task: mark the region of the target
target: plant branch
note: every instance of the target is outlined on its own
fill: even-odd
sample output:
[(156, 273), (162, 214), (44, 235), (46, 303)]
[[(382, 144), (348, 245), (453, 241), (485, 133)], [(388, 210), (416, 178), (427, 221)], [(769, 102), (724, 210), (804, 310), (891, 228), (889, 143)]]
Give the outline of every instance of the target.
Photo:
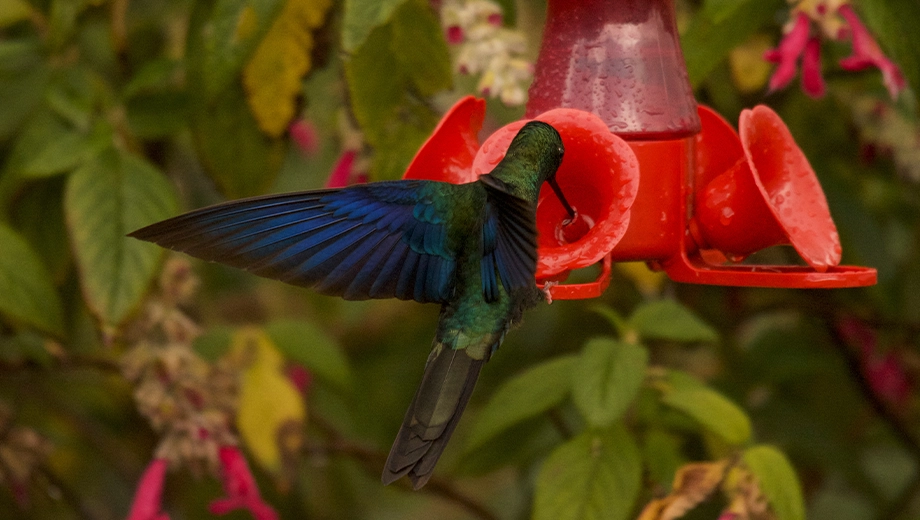
[[(369, 473), (377, 473), (387, 458), (386, 454), (377, 450), (347, 440), (333, 425), (314, 415), (310, 419), (312, 424), (329, 438), (328, 442), (321, 444), (308, 444), (305, 448), (305, 453), (309, 456), (318, 456), (331, 454), (347, 456), (359, 460)], [(497, 516), (482, 504), (458, 490), (452, 481), (436, 476), (432, 476), (425, 486), (420, 490), (440, 497), (456, 504), (482, 520), (498, 520)], [(411, 489), (406, 480), (402, 479), (396, 484), (407, 490)]]
[(121, 373), (121, 367), (114, 359), (75, 355), (68, 355), (53, 358), (48, 363), (44, 362), (32, 360), (12, 361), (0, 361), (0, 372), (12, 372), (45, 371), (62, 370), (66, 371), (75, 370), (86, 370), (88, 369), (111, 373)]

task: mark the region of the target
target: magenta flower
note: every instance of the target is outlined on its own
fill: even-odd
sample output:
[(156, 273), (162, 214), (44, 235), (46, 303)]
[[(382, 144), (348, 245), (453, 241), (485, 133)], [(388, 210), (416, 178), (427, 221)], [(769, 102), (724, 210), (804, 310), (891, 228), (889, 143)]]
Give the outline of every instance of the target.
[(164, 459), (157, 458), (150, 463), (144, 472), (139, 482), (127, 520), (169, 520), (169, 516), (162, 512), (161, 499), (166, 472), (168, 468), (168, 462)]
[(357, 183), (367, 183), (368, 177), (366, 172), (355, 172), (355, 163), (357, 162), (358, 152), (352, 149), (348, 149), (343, 152), (336, 163), (325, 184), (325, 188), (342, 188)]
[(863, 322), (854, 318), (845, 318), (838, 326), (839, 332), (847, 342), (859, 349), (861, 366), (865, 378), (873, 392), (883, 400), (899, 410), (903, 410), (909, 403), (913, 385), (901, 359), (894, 353), (890, 351), (886, 352), (879, 350), (876, 331)]
[(770, 79), (769, 86), (771, 92), (781, 89), (788, 85), (796, 76), (799, 56), (804, 52), (809, 40), (810, 20), (804, 12), (798, 12), (792, 29), (785, 35), (776, 49), (771, 49), (765, 53), (764, 59), (773, 63), (777, 63), (778, 67)]
[(820, 37), (811, 34), (811, 23), (815, 22), (825, 35), (835, 40), (852, 40), (853, 55), (840, 60), (840, 66), (847, 71), (859, 71), (874, 65), (882, 72), (884, 82), (892, 98), (896, 98), (906, 87), (906, 82), (899, 68), (884, 55), (879, 45), (848, 3), (843, 3), (835, 10), (829, 9), (827, 3), (802, 1), (793, 10), (795, 19), (780, 42), (779, 46), (766, 52), (763, 59), (778, 65), (770, 79), (769, 86), (771, 92), (784, 88), (795, 78), (800, 57), (802, 69), (802, 87), (804, 92), (814, 98), (823, 97), (827, 88), (821, 74)]
[(853, 10), (850, 5), (844, 4), (838, 9), (838, 13), (846, 20), (852, 33), (853, 51), (852, 55), (840, 61), (841, 68), (851, 71), (857, 71), (872, 66), (877, 67), (882, 73), (884, 82), (892, 98), (896, 98), (900, 92), (906, 88), (906, 81), (900, 69), (889, 59), (884, 55), (879, 46)]
[(256, 520), (277, 520), (278, 516), (274, 509), (261, 498), (258, 488), (247, 463), (240, 449), (234, 446), (222, 446), (219, 450), (219, 457), (222, 468), (222, 477), (224, 490), (227, 496), (213, 501), (209, 506), (209, 511), (213, 514), (222, 515), (237, 509), (247, 509)]

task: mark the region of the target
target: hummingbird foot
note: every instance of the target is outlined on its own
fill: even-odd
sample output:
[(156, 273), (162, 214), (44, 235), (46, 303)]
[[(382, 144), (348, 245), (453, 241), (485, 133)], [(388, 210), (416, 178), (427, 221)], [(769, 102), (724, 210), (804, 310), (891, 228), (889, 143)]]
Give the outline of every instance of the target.
[(546, 281), (541, 289), (547, 304), (552, 304), (553, 302), (552, 292), (552, 288), (559, 283), (555, 281)]

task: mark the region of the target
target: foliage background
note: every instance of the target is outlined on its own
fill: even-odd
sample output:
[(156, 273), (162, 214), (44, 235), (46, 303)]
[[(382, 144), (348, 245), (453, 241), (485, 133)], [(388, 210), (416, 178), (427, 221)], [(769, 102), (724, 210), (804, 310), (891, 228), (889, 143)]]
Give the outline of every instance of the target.
[[(618, 270), (610, 290), (598, 301), (561, 302), (532, 311), (485, 369), (469, 410), (429, 485), (420, 492), (379, 484), (380, 465), (418, 381), (438, 313), (435, 307), (393, 301), (343, 302), (214, 265), (194, 263), (201, 291), (184, 309), (205, 331), (194, 348), (213, 362), (227, 354), (233, 333), (246, 324), (265, 328), (285, 364), (304, 364), (315, 376), (309, 390), (286, 401), (308, 416), (297, 454), (273, 465), (264, 439), (238, 422), (264, 496), (286, 518), (524, 518), (542, 515), (540, 473), (567, 437), (614, 420), (591, 415), (590, 395), (552, 401), (549, 413), (537, 413), (471, 449), (466, 449), (496, 390), (529, 367), (567, 355), (584, 355), (599, 335), (629, 342), (638, 325), (615, 328), (594, 306), (625, 317), (660, 300), (682, 302), (680, 314), (707, 332), (684, 338), (669, 336), (673, 321), (637, 338), (651, 365), (691, 373), (743, 410), (754, 431), (732, 446), (712, 437), (733, 420), (717, 413), (711, 423), (685, 409), (674, 430), (652, 443), (644, 410), (653, 384), (640, 381), (615, 416), (643, 446), (641, 488), (613, 505), (634, 518), (645, 503), (666, 491), (677, 465), (690, 460), (718, 460), (754, 443), (777, 445), (795, 465), (810, 519), (916, 518), (920, 513), (920, 428), (917, 383), (920, 372), (920, 122), (915, 95), (920, 84), (920, 6), (912, 0), (861, 0), (855, 6), (915, 90), (891, 102), (876, 72), (844, 73), (828, 65), (829, 94), (813, 101), (794, 87), (767, 96), (760, 52), (776, 43), (789, 11), (783, 1), (680, 1), (678, 7), (688, 70), (698, 98), (734, 121), (743, 107), (766, 102), (781, 114), (818, 173), (843, 240), (845, 263), (876, 266), (880, 283), (873, 288), (830, 291), (747, 289), (672, 284), (636, 267)], [(0, 516), (36, 518), (118, 518), (127, 515), (137, 482), (159, 440), (137, 408), (119, 365), (165, 257), (159, 248), (123, 237), (142, 225), (226, 198), (321, 187), (344, 149), (354, 146), (352, 125), (364, 135), (360, 154), (372, 180), (397, 178), (447, 106), (476, 87), (476, 78), (455, 74), (437, 14), (422, 0), (324, 2), (312, 0), (0, 0), (0, 400), (0, 460), (8, 460), (13, 425), (39, 433), (48, 447), (18, 482), (13, 468), (0, 466), (7, 491), (0, 491)], [(168, 475), (164, 503), (173, 518), (202, 518), (209, 499), (219, 494), (219, 480), (178, 468)], [(545, 6), (536, 1), (504, 2), (506, 24), (524, 30), (535, 58)], [(293, 144), (287, 130), (292, 119), (309, 121), (316, 132), (316, 149), (308, 154)], [(521, 117), (524, 109), (489, 100), (487, 131)], [(715, 518), (723, 504), (715, 497), (689, 514), (693, 518)], [(865, 332), (857, 341), (841, 331), (845, 320), (857, 321)], [(787, 260), (790, 251), (775, 249), (761, 253), (761, 260)], [(830, 45), (825, 51), (842, 58), (848, 49)], [(270, 396), (240, 408), (270, 406)], [(264, 385), (279, 385), (277, 374), (249, 389)]]

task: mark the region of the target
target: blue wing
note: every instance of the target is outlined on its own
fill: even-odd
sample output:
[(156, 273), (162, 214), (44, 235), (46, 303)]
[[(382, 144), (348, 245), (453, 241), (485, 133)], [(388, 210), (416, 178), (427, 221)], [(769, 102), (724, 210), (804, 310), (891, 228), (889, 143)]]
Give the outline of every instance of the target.
[(450, 297), (456, 262), (454, 254), (448, 250), (445, 207), (436, 203), (435, 187), (433, 181), (394, 181), (355, 186), (342, 189), (301, 192), (244, 199), (211, 206), (160, 222), (134, 232), (130, 235), (200, 258), (244, 269), (259, 275), (297, 285), (311, 287), (322, 293), (354, 300), (391, 297), (422, 302), (444, 302)]
[(510, 194), (501, 181), (489, 175), (482, 175), (479, 180), (486, 187), (487, 199), (483, 229), (483, 251), (481, 263), (481, 275), (483, 287), (483, 295), (486, 301), (496, 301), (499, 297), (498, 285), (500, 280), (508, 293), (518, 290), (535, 288), (535, 278), (537, 263), (537, 247), (536, 208), (534, 204)]

